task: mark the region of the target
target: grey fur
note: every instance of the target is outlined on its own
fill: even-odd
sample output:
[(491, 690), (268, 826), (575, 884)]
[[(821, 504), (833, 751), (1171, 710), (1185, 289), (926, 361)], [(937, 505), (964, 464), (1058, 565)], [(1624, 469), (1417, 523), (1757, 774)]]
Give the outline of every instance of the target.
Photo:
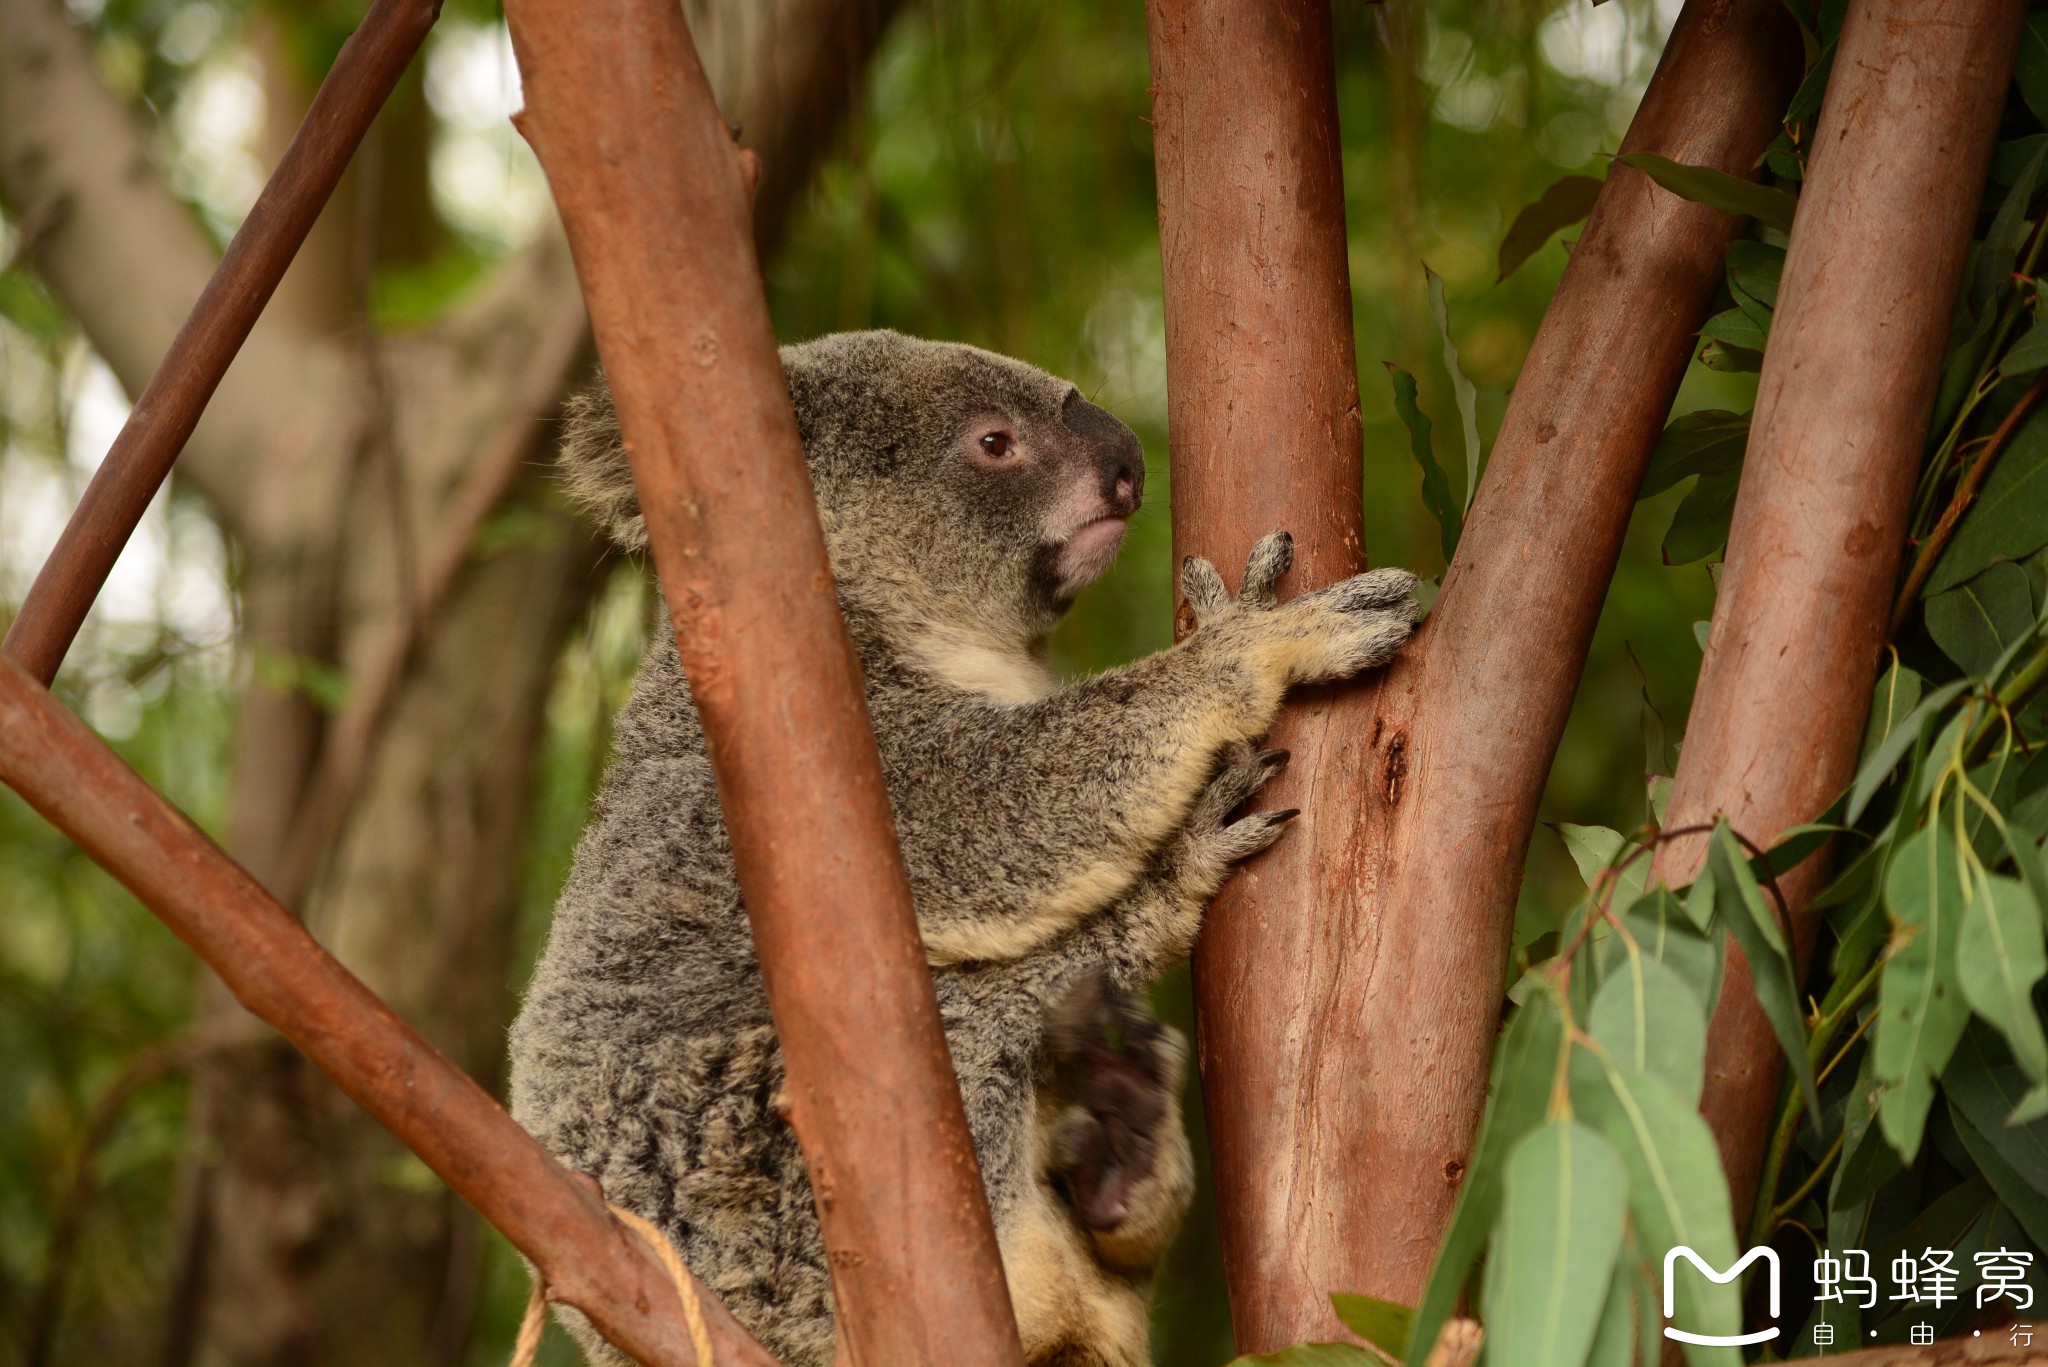
[[(1291, 559), (1284, 535), (1261, 541), (1234, 602), (1205, 561), (1183, 569), (1199, 630), (1176, 648), (1081, 682), (1058, 684), (1041, 665), (1043, 640), (1079, 587), (1060, 547), (1075, 518), (1097, 504), (1126, 513), (1137, 503), (1136, 438), (1062, 380), (975, 348), (862, 332), (785, 348), (782, 356), (834, 565), (841, 605), (865, 668), (867, 695), (945, 1027), (1033, 1362), (1138, 1363), (1148, 1278), (1187, 1196), (1183, 1139), (1148, 1205), (1144, 1238), (1076, 1274), (1027, 1269), (1024, 1228), (1060, 1210), (1059, 1247), (1090, 1247), (1071, 1208), (1051, 1205), (1049, 1011), (1088, 973), (1120, 992), (1137, 991), (1190, 950), (1204, 906), (1231, 866), (1277, 839), (1287, 814), (1229, 815), (1276, 767), (1253, 751), (1289, 685), (1341, 678), (1389, 659), (1413, 625), (1412, 575), (1383, 569), (1277, 604), (1272, 589)], [(619, 720), (616, 751), (512, 1037), (513, 1113), (565, 1161), (668, 1232), (695, 1271), (785, 1364), (822, 1367), (834, 1356), (829, 1274), (801, 1155), (773, 1107), (782, 1072), (696, 714), (665, 619)], [(564, 456), (575, 495), (629, 548), (646, 540), (608, 397), (600, 386), (575, 407)], [(1137, 1306), (1136, 1346), (1072, 1304), (1098, 1294)], [(1006, 466), (975, 455), (983, 432), (1008, 432), (1021, 456)]]

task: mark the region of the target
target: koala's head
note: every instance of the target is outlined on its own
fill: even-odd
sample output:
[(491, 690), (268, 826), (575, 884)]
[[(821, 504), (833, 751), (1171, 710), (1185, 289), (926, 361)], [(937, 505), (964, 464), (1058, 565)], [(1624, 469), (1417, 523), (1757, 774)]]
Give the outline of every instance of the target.
[[(1078, 593), (1108, 567), (1121, 544), (1127, 520), (1140, 506), (1144, 474), (1141, 447), (1130, 429), (1066, 382), (1023, 363), (965, 345), (925, 341), (878, 331), (832, 335), (783, 349), (781, 355), (837, 575), (848, 597), (886, 613), (895, 610), (1022, 644), (1043, 637)], [(623, 545), (643, 547), (646, 539), (607, 393), (599, 385), (573, 404), (564, 455), (572, 490)]]

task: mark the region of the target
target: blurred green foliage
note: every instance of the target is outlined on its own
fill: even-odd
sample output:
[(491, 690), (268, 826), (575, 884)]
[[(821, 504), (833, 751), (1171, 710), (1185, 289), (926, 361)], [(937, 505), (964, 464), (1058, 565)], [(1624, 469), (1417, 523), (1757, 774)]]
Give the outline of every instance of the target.
[[(768, 268), (770, 304), (785, 339), (872, 325), (983, 344), (1062, 372), (1139, 431), (1148, 452), (1148, 499), (1117, 569), (1086, 597), (1054, 642), (1062, 666), (1090, 670), (1159, 648), (1169, 641), (1169, 541), (1163, 345), (1144, 13), (1138, 0), (933, 0), (901, 18), (849, 105), (845, 131)], [(1366, 460), (1363, 498), (1372, 559), (1440, 573), (1444, 554), (1383, 361), (1406, 369), (1440, 435), (1460, 427), (1424, 293), (1424, 261), (1444, 280), (1452, 340), (1477, 392), (1478, 428), (1488, 446), (1576, 231), (1568, 225), (1499, 282), (1500, 244), (1517, 212), (1565, 173), (1602, 177), (1676, 9), (1642, 0), (1441, 0), (1428, 6), (1336, 0), (1337, 67)], [(191, 1015), (199, 980), (188, 955), (136, 905), (11, 798), (0, 798), (0, 1254), (0, 1325), (18, 1325), (43, 1271), (74, 1156), (96, 1100), (141, 1051), (174, 1037)], [(1542, 806), (1545, 821), (1628, 829), (1644, 819), (1647, 771), (1669, 772), (1664, 733), (1680, 730), (1701, 656), (1694, 626), (1712, 611), (1712, 568), (1662, 563), (1664, 535), (1687, 488), (1682, 480), (1639, 508)], [(64, 1301), (59, 1361), (127, 1361), (150, 1350), (167, 1295), (184, 1098), (175, 1074), (140, 1090), (101, 1153), (79, 1269)], [(206, 822), (222, 810), (232, 685), (257, 663), (141, 628), (92, 635), (61, 683), (65, 697), (114, 734), (139, 769)], [(160, 115), (165, 166), (197, 165), (185, 100), (222, 61), (246, 58), (254, 21), (278, 28), (301, 79), (322, 70), (361, 8), (352, 0), (302, 7), (188, 0), (73, 0), (95, 31), (108, 82)], [(636, 662), (649, 600), (641, 570), (626, 566), (565, 656), (551, 710), (526, 880), (523, 982), (608, 747), (608, 721)], [(82, 348), (73, 328), (30, 278), (0, 277), (4, 461), (71, 481), (61, 379)], [(1157, 1293), (1158, 1360), (1207, 1367), (1231, 1356), (1211, 1212), (1199, 1205)], [(376, 285), (378, 317), (392, 327), (426, 321), (483, 274), (505, 243), (470, 232), (439, 261), (390, 273)], [(1522, 947), (1557, 929), (1580, 897), (1581, 882), (1561, 840), (1538, 830), (1516, 931)], [(524, 1293), (524, 1270), (493, 1240), (471, 1360), (502, 1362)], [(1694, 367), (1677, 408), (1746, 409), (1754, 377)], [(177, 181), (217, 232), (233, 223), (202, 167)], [(1160, 987), (1161, 1008), (1186, 1024), (1188, 990), (1182, 973)], [(488, 5), (453, 5), (443, 28), (493, 22)], [(1450, 497), (1464, 501), (1464, 462), (1444, 447)], [(48, 379), (54, 399), (29, 402), (30, 376)]]

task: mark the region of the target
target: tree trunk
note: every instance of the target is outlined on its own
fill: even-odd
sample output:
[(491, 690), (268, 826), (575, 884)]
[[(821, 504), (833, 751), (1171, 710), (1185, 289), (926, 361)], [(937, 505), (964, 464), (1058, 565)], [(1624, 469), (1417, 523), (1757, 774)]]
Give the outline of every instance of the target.
[[(1432, 619), (1378, 682), (1295, 705), (1275, 735), (1296, 757), (1271, 800), (1303, 809), (1288, 837), (1224, 888), (1195, 956), (1199, 1038), (1233, 1313), (1241, 1351), (1343, 1335), (1326, 1294), (1346, 1290), (1414, 1303), (1447, 1218), (1481, 1108), (1527, 839), (1644, 468), (1719, 280), (1735, 219), (1666, 194), (1635, 170), (1615, 166), (1536, 339)], [(1300, 539), (1294, 586), (1307, 589), (1358, 564), (1356, 425), (1342, 233), (1318, 232), (1339, 183), (1325, 7), (1308, 0), (1264, 9), (1203, 0), (1152, 0), (1177, 549), (1235, 566), (1257, 534), (1285, 525)], [(1748, 175), (1799, 75), (1799, 41), (1778, 0), (1694, 0), (1682, 15), (1623, 147)]]
[[(2017, 0), (1958, 7), (1936, 0), (1885, 0), (1850, 6), (1813, 144), (1759, 387), (1718, 600), (1666, 822), (1672, 829), (1725, 817), (1736, 831), (1767, 847), (1785, 828), (1817, 818), (1852, 779), (1884, 642), (1911, 500), (1959, 284), (2026, 5)], [(1717, 1134), (1738, 1221), (1750, 1210), (1785, 1062), (1758, 1003), (1745, 960), (1733, 943), (1710, 1032), (1702, 1110)], [(1802, 965), (1813, 944), (1818, 920), (1803, 909), (1828, 872), (1819, 854), (1777, 881), (1794, 910), (1793, 937)], [(1705, 857), (1705, 838), (1679, 838), (1658, 849), (1654, 873), (1673, 885), (1692, 881)]]

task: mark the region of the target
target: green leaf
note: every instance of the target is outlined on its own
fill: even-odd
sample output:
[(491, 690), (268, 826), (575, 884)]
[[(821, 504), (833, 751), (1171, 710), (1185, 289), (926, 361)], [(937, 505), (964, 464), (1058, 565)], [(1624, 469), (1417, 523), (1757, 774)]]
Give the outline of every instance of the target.
[(1921, 736), (1929, 720), (1970, 685), (1968, 680), (1957, 680), (1944, 685), (1920, 700), (1903, 723), (1892, 730), (1865, 761), (1852, 784), (1844, 819), (1850, 825), (1856, 822), (1899, 761)]
[(1712, 317), (1702, 326), (1700, 334), (1704, 339), (1718, 342), (1725, 346), (1747, 351), (1762, 352), (1766, 346), (1767, 332), (1744, 309), (1738, 308), (1725, 311)]
[(1228, 1367), (1384, 1367), (1383, 1360), (1366, 1349), (1350, 1344), (1320, 1343), (1302, 1343), (1270, 1353), (1242, 1356), (1232, 1360)]
[(1687, 564), (1717, 555), (1726, 545), (1739, 483), (1739, 470), (1702, 476), (1677, 509), (1662, 546), (1663, 559), (1668, 566)]
[(1762, 351), (1730, 346), (1716, 339), (1708, 338), (1698, 356), (1700, 363), (1708, 369), (1724, 373), (1757, 373), (1761, 370), (1763, 355)]
[(1820, 111), (1834, 56), (1835, 47), (1833, 42), (1828, 42), (1811, 66), (1786, 111), (1783, 122), (1788, 128), (1810, 123)]
[(1831, 1235), (1835, 1231), (1840, 1212), (1849, 1211), (1867, 1202), (1874, 1192), (1902, 1170), (1897, 1154), (1883, 1138), (1882, 1127), (1874, 1123), (1883, 1088), (1874, 1075), (1872, 1050), (1865, 1050), (1854, 1084), (1844, 1100), (1842, 1120), (1843, 1154), (1831, 1179), (1828, 1203)]
[(2031, 163), (2039, 148), (2048, 144), (2048, 133), (2037, 133), (2000, 141), (1995, 145), (1987, 179), (1990, 186), (2007, 187), (2015, 184)]
[[(1624, 1262), (1616, 1270), (1610, 1281), (1585, 1361), (1585, 1367), (1632, 1367), (1637, 1337), (1636, 1320), (1641, 1312), (1635, 1304), (1636, 1276)], [(1625, 1245), (1619, 1259), (1626, 1260), (1628, 1255)]]
[(1541, 991), (1513, 1014), (1496, 1048), (1487, 1101), (1478, 1136), (1444, 1236), (1413, 1318), (1407, 1367), (1419, 1367), (1462, 1298), (1467, 1278), (1485, 1245), (1498, 1211), (1507, 1156), (1523, 1136), (1544, 1122), (1559, 1053), (1564, 1044), (1563, 1022), (1551, 994)]
[(2014, 77), (2024, 101), (2037, 118), (2048, 124), (2048, 14), (2030, 14), (2021, 36), (2015, 63)]
[(1665, 427), (1651, 455), (1639, 493), (1641, 499), (1651, 498), (1694, 476), (1717, 475), (1741, 469), (1749, 431), (1749, 414), (1707, 409), (1676, 417)]
[[(1657, 1267), (1673, 1246), (1687, 1246), (1717, 1269), (1733, 1266), (1736, 1248), (1727, 1188), (1714, 1138), (1695, 1109), (1658, 1079), (1578, 1049), (1571, 1066), (1572, 1101), (1577, 1115), (1607, 1138), (1619, 1154), (1628, 1178), (1628, 1205), (1644, 1256)], [(1682, 1271), (1674, 1279), (1675, 1321), (1696, 1333), (1733, 1335), (1740, 1331), (1739, 1289)], [(1692, 1367), (1740, 1367), (1741, 1357), (1735, 1348), (1688, 1344), (1685, 1351)]]
[(1422, 473), (1422, 502), (1439, 524), (1441, 545), (1446, 564), (1451, 561), (1462, 534), (1463, 509), (1451, 493), (1446, 474), (1433, 454), (1432, 423), (1419, 407), (1416, 382), (1413, 375), (1393, 363), (1385, 363), (1393, 384), (1395, 410), (1409, 433), (1412, 456)]
[(1902, 726), (1923, 693), (1923, 679), (1917, 672), (1906, 666), (1894, 655), (1890, 665), (1875, 687), (1872, 705), (1867, 723), (1865, 740), (1860, 753), (1865, 762)]
[(1983, 1131), (1950, 1098), (1950, 1119), (1971, 1158), (2000, 1201), (2037, 1244), (2048, 1238), (2048, 1197), (2030, 1187)]
[(1957, 976), (1968, 1004), (2004, 1036), (2016, 1060), (2036, 1083), (2048, 1082), (2048, 1043), (2032, 1001), (2032, 989), (2048, 972), (2048, 954), (2044, 954), (2041, 912), (2021, 881), (1980, 872), (1972, 879), (1974, 895), (1966, 907), (1957, 949)]
[(1655, 1075), (1688, 1101), (1697, 1104), (1702, 1090), (1707, 1016), (1697, 993), (1679, 973), (1648, 953), (1628, 955), (1625, 947), (1615, 969), (1596, 994), (1587, 1029), (1618, 1061), (1638, 1072)]
[(1476, 413), (1476, 389), (1463, 370), (1451, 332), (1444, 281), (1425, 265), (1426, 284), (1431, 311), (1443, 345), (1443, 362), (1450, 379), (1460, 417), (1466, 453), (1466, 481), (1464, 489), (1463, 509), (1468, 511), (1476, 494), (1482, 462), (1482, 451)]
[(1410, 1306), (1359, 1294), (1332, 1293), (1330, 1299), (1338, 1316), (1352, 1332), (1396, 1359), (1404, 1356), (1407, 1350), (1414, 1311)]
[(1526, 206), (1516, 216), (1500, 245), (1498, 281), (1503, 281), (1545, 244), (1555, 232), (1588, 218), (1603, 182), (1595, 177), (1574, 174), (1562, 177), (1548, 186), (1539, 198)]
[(1946, 655), (1967, 673), (1976, 678), (1989, 678), (2009, 646), (2025, 638), (2033, 629), (2035, 618), (2031, 586), (2023, 568), (2008, 561), (1994, 564), (1958, 587), (1928, 598), (1924, 611), (1929, 634)]
[(1895, 925), (1894, 947), (1883, 968), (1873, 1046), (1873, 1073), (1886, 1087), (1879, 1101), (1879, 1120), (1886, 1139), (1908, 1164), (1917, 1156), (1936, 1079), (1947, 1064), (1968, 1022), (1969, 1009), (1956, 978), (1956, 950), (1962, 920), (1962, 890), (1958, 851), (1952, 833), (1938, 818), (1906, 838), (1898, 848), (1886, 887), (1886, 900)]
[(1502, 1207), (1488, 1256), (1484, 1301), (1490, 1359), (1523, 1367), (1579, 1367), (1591, 1346), (1622, 1240), (1628, 1189), (1618, 1153), (1597, 1131), (1562, 1117), (1527, 1135), (1510, 1156), (1504, 1181)]
[(1768, 309), (1775, 309), (1786, 255), (1783, 248), (1747, 239), (1739, 239), (1731, 243), (1727, 251), (1727, 274), (1732, 288), (1752, 297)]
[(1686, 199), (1710, 205), (1725, 212), (1750, 217), (1767, 226), (1790, 232), (1798, 197), (1783, 189), (1767, 186), (1713, 168), (1687, 165), (1647, 152), (1623, 154), (1616, 160), (1647, 173), (1661, 187)]
[[(1618, 832), (1606, 827), (1557, 822), (1554, 827), (1564, 842), (1589, 892), (1593, 891), (1600, 876), (1613, 866), (1629, 843)], [(1639, 858), (1618, 876), (1610, 905), (1625, 907), (1641, 895), (1649, 864), (1648, 858)]]
[[(1999, 375), (2008, 378), (2031, 374), (2048, 366), (2048, 320), (2037, 320), (2030, 329), (2009, 347), (1999, 366)], [(2044, 141), (2048, 141), (2048, 135), (2043, 135)]]
[(1929, 597), (1969, 579), (1997, 560), (2021, 560), (2048, 543), (2048, 426), (2038, 411), (2021, 427), (1986, 480), (1979, 497), (1963, 517), (1950, 544), (1936, 566), (1925, 591)]
[(1806, 1101), (1809, 1116), (1817, 1117), (1821, 1112), (1809, 1055), (1804, 1016), (1790, 950), (1780, 929), (1775, 905), (1768, 905), (1748, 861), (1726, 823), (1719, 822), (1711, 838), (1708, 857), (1716, 888), (1715, 906), (1724, 927), (1731, 933), (1747, 958), (1758, 1001), (1785, 1054)]
[[(1724, 936), (1704, 934), (1693, 922), (1676, 894), (1661, 884), (1645, 892), (1623, 915), (1623, 924), (1643, 955), (1657, 961), (1679, 977), (1704, 1013), (1710, 1012), (1717, 999), (1725, 961)], [(1602, 980), (1624, 971), (1627, 947), (1617, 935), (1603, 942)]]
[(2028, 231), (2027, 210), (2039, 183), (2044, 157), (2048, 157), (2048, 143), (2037, 148), (2033, 159), (2009, 189), (1986, 232), (1979, 248), (1971, 291), (1972, 308), (1980, 315), (1988, 315), (2009, 285), (2018, 254)]

